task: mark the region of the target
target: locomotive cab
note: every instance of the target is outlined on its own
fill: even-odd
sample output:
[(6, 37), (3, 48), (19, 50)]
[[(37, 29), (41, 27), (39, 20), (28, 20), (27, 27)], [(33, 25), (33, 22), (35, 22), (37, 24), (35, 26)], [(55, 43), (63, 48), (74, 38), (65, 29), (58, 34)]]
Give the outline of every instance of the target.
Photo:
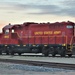
[(11, 31), (12, 27), (14, 26), (9, 23), (9, 25), (7, 25), (2, 29), (4, 34), (8, 34), (12, 32)]

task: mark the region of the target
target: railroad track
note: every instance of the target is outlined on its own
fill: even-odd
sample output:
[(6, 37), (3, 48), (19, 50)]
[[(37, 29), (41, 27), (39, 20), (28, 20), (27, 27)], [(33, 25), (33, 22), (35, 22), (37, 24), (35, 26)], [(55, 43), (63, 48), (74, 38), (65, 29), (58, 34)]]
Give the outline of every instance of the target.
[[(29, 54), (25, 53), (21, 55), (16, 54), (12, 56), (20, 56), (33, 57), (46, 57), (41, 54), (37, 54), (31, 53), (33, 54), (29, 53), (31, 54), (27, 53)], [(75, 55), (73, 55), (70, 57), (68, 57), (67, 55), (64, 57), (61, 58), (75, 58)], [(56, 55), (55, 57), (60, 58), (61, 56), (60, 55)], [(8, 56), (6, 54), (2, 54), (4, 57), (5, 55)], [(47, 56), (50, 57), (52, 57), (52, 55)], [(10, 56), (10, 55), (9, 54), (9, 56)]]
[(62, 63), (50, 62), (38, 61), (25, 60), (21, 60), (11, 59), (1, 59), (0, 57), (0, 62), (12, 63), (19, 64), (31, 65), (36, 66), (40, 66), (53, 68), (59, 68), (71, 70), (75, 70), (75, 64)]

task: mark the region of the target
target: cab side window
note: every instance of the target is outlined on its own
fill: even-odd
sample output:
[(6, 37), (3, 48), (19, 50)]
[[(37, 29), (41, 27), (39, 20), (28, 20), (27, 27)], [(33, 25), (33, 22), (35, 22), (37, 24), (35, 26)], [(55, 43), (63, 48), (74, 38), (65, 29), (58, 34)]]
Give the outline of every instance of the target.
[(7, 29), (6, 31), (5, 29), (5, 34), (9, 34), (9, 29)]
[(14, 33), (14, 29), (12, 29), (12, 33)]

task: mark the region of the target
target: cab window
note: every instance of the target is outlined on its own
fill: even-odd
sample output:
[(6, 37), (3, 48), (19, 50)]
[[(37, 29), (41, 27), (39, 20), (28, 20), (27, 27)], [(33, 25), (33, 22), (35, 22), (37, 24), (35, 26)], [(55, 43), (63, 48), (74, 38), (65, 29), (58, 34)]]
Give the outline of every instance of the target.
[(5, 29), (5, 34), (8, 34), (9, 33), (9, 29), (7, 29), (6, 31)]
[(14, 29), (12, 29), (12, 33), (14, 33)]

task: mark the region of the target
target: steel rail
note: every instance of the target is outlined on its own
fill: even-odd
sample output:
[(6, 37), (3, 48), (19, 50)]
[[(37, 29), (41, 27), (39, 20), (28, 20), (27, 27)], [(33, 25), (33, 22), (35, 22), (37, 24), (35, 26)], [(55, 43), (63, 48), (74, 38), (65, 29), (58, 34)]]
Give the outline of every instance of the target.
[(10, 63), (21, 64), (27, 65), (40, 66), (53, 68), (60, 68), (64, 69), (75, 70), (75, 64), (60, 63), (50, 62), (37, 61), (24, 60), (20, 60), (10, 59), (0, 59), (0, 62)]

